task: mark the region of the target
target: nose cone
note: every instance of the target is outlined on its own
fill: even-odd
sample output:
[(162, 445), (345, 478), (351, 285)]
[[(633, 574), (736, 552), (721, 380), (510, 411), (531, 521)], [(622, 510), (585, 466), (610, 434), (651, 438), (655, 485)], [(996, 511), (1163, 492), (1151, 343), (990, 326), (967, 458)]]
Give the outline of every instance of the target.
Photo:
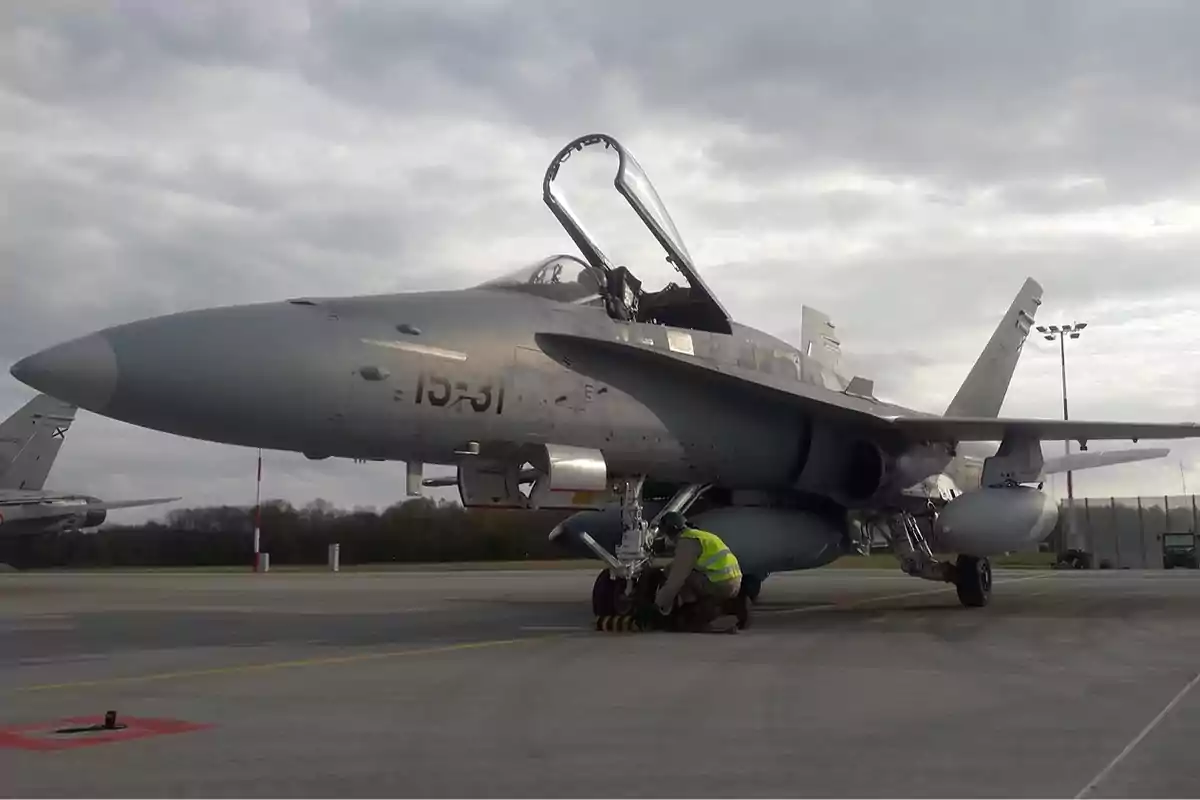
[(348, 391), (359, 386), (351, 378), (362, 364), (384, 363), (375, 346), (368, 355), (357, 329), (325, 310), (283, 302), (180, 312), (114, 326), (36, 354), (15, 365), (11, 371), (17, 379), (52, 396), (103, 416), (144, 428), (207, 441), (305, 452), (338, 454)]
[(13, 377), (38, 391), (97, 413), (102, 413), (110, 401), (116, 388), (118, 371), (115, 353), (108, 341), (101, 335), (93, 334), (46, 349), (19, 361), (9, 370)]

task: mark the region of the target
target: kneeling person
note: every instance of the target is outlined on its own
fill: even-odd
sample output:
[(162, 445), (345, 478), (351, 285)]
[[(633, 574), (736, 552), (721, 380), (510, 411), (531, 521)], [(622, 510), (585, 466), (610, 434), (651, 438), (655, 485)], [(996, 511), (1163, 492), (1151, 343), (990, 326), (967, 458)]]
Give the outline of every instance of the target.
[[(721, 614), (721, 608), (726, 602), (739, 597), (742, 575), (737, 559), (721, 539), (712, 533), (690, 527), (679, 512), (668, 512), (659, 520), (659, 529), (675, 547), (675, 554), (664, 585), (659, 589), (655, 601), (661, 613), (670, 615), (677, 597), (682, 605), (691, 605), (691, 615), (698, 630), (713, 630), (712, 624)], [(721, 631), (737, 632), (736, 624), (720, 627)]]

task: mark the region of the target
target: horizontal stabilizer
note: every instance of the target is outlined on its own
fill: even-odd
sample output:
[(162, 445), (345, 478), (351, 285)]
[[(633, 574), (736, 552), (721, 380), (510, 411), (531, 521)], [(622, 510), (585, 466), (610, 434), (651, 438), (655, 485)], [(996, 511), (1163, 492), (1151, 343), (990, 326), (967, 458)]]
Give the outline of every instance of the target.
[(104, 501), (97, 503), (89, 503), (88, 509), (109, 510), (155, 505), (179, 501), (182, 497), (172, 497), (170, 498), (140, 499), (136, 500), (110, 501)]
[(1048, 475), (1126, 463), (1162, 458), (1170, 453), (1170, 448), (1141, 448), (1113, 451), (1073, 453), (1067, 456), (1044, 459), (1043, 475)]
[(1200, 438), (1200, 424), (1191, 422), (1177, 423), (1151, 423), (1000, 418), (939, 417), (932, 416), (890, 417), (891, 424), (910, 437), (928, 441), (947, 442), (970, 441), (1001, 441), (1010, 433), (1021, 434), (1043, 441), (1075, 441), (1084, 445), (1090, 440), (1158, 440)]

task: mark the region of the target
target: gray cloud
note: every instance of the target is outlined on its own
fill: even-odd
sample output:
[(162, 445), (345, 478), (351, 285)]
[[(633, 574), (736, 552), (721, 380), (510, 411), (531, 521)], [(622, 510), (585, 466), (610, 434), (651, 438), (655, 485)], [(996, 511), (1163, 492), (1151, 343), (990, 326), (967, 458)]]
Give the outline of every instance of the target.
[[(864, 3), (753, 5), (728, 16), (698, 8), (692, 23), (672, 29), (667, 6), (650, 29), (666, 38), (647, 48), (640, 39), (612, 37), (605, 42), (622, 60), (655, 79), (640, 84), (649, 100), (677, 104), (736, 122), (761, 135), (745, 145), (796, 161), (846, 161), (883, 173), (942, 175), (951, 183), (982, 183), (1076, 172), (1103, 174), (1120, 194), (1195, 180), (1188, 155), (1195, 124), (1186, 112), (1197, 96), (1194, 77), (1200, 56), (1185, 42), (1200, 13), (1192, 4), (1008, 3), (940, 2), (908, 4)], [(761, 165), (770, 163), (758, 152), (750, 157)]]
[[(743, 141), (718, 143), (712, 156), (740, 172), (772, 171), (780, 162), (797, 165), (857, 164), (879, 173), (942, 175), (949, 183), (979, 183), (1071, 173), (1102, 174), (1122, 196), (1196, 180), (1188, 166), (1195, 123), (1186, 111), (1196, 98), (1195, 76), (1200, 59), (1188, 41), (1200, 12), (1188, 3), (1013, 2), (1004, 4), (934, 0), (901, 6), (884, 2), (758, 3), (731, 11), (726, 4), (665, 2), (649, 5), (628, 1), (586, 6), (546, 2), (496, 4), (468, 13), (357, 3), (321, 7), (307, 36), (313, 47), (313, 78), (360, 98), (420, 106), (431, 93), (451, 86), (490, 114), (502, 110), (531, 130), (573, 131), (599, 107), (610, 124), (634, 127), (658, 114), (677, 112), (738, 124), (748, 135)], [(627, 91), (625, 108), (613, 101), (618, 84)]]
[[(842, 335), (847, 369), (874, 377), (879, 389), (937, 411), (947, 401), (1026, 275), (1036, 276), (1047, 289), (1040, 321), (1087, 317), (1097, 332), (1079, 351), (1081, 409), (1100, 417), (1168, 419), (1188, 411), (1192, 379), (1168, 379), (1182, 361), (1170, 348), (1196, 348), (1181, 311), (1200, 294), (1197, 248), (1200, 175), (1193, 163), (1200, 54), (1190, 40), (1200, 12), (1192, 3), (978, 2), (683, 3), (437, 2), (218, 2), (189, 6), (145, 1), (0, 7), (0, 310), (0, 362), (6, 365), (47, 344), (122, 321), (189, 308), (306, 295), (336, 295), (470, 285), (570, 244), (540, 203), (541, 171), (560, 144), (591, 129), (615, 133), (639, 154), (711, 283), (741, 320), (793, 340), (803, 303), (828, 311)], [(53, 480), (111, 494), (184, 493), (209, 500), (245, 498), (248, 454), (82, 416)], [(300, 501), (321, 493), (343, 504), (386, 504), (399, 495), (402, 468), (317, 463), (275, 454), (280, 491)], [(1056, 415), (1056, 355), (1028, 347), (1006, 412)], [(654, 245), (613, 243), (640, 273), (662, 263)], [(1171, 479), (1172, 466), (1112, 471), (1131, 487)], [(581, 199), (591, 225), (623, 238), (608, 217), (628, 210)], [(14, 409), (29, 393), (11, 381), (0, 387), (0, 403)], [(1173, 329), (1152, 332), (1151, 320), (1171, 310)]]

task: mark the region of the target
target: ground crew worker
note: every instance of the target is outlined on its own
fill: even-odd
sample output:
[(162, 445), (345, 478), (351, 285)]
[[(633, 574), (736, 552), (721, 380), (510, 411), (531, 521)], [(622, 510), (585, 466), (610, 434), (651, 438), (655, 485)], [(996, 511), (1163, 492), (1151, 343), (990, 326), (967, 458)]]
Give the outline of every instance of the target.
[[(689, 612), (694, 629), (718, 632), (738, 632), (737, 623), (718, 626), (713, 624), (721, 614), (722, 607), (731, 600), (745, 601), (740, 596), (742, 574), (737, 559), (721, 539), (712, 533), (690, 527), (681, 513), (672, 511), (663, 515), (659, 522), (659, 529), (675, 546), (675, 554), (665, 582), (656, 595), (655, 602), (661, 614), (669, 615), (674, 608), (677, 596), (683, 606), (691, 605)], [(739, 618), (745, 612), (739, 611)]]

